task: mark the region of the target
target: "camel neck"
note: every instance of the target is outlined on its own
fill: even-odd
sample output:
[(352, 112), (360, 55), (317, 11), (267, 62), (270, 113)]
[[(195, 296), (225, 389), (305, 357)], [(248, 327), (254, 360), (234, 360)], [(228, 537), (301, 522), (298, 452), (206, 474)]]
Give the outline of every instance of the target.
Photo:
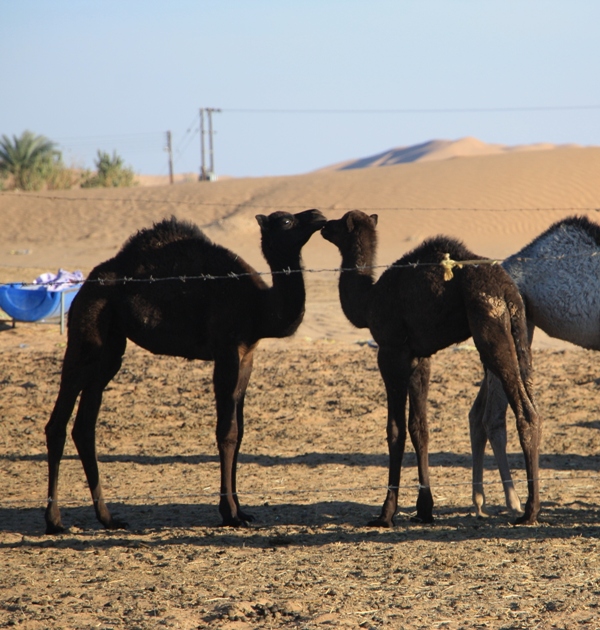
[(299, 260), (283, 265), (279, 265), (271, 267), (272, 275), (272, 287), (266, 291), (262, 322), (263, 332), (260, 337), (272, 337), (279, 338), (289, 336), (297, 330), (303, 318), (305, 306), (305, 288), (301, 264)]
[(358, 328), (368, 328), (367, 311), (370, 301), (370, 294), (374, 285), (373, 271), (371, 265), (358, 266), (350, 261), (344, 259), (342, 266), (339, 282), (339, 291), (340, 301), (344, 314), (352, 324)]

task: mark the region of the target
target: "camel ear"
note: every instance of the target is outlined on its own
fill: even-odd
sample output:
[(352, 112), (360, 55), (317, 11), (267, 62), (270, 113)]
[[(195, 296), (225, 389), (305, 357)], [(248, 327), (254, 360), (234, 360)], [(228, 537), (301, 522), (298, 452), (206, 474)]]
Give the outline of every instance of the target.
[(268, 224), (268, 217), (264, 215), (260, 214), (255, 217), (261, 229), (266, 229), (266, 228)]
[(376, 214), (371, 214), (370, 217), (375, 227), (377, 225), (378, 219), (378, 215)]
[(346, 219), (346, 226), (349, 234), (350, 233), (354, 230), (354, 223), (351, 215), (349, 213)]

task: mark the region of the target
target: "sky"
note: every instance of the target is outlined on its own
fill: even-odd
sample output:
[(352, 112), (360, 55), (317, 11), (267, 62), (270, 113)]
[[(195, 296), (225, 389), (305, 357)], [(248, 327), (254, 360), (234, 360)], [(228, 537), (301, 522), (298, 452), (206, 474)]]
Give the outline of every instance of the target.
[[(238, 177), (301, 174), (339, 162), (436, 139), (454, 140), (470, 135), (485, 142), (513, 145), (541, 142), (600, 145), (600, 2), (594, 0), (360, 0), (81, 0), (0, 0), (0, 135), (17, 136), (27, 129), (56, 141), (67, 164), (92, 169), (99, 150), (117, 154), (139, 174), (168, 174), (167, 131), (171, 132), (175, 173), (199, 173), (201, 160), (199, 125), (201, 108), (221, 109), (212, 115), (215, 174)], [(206, 167), (211, 167), (206, 133)]]

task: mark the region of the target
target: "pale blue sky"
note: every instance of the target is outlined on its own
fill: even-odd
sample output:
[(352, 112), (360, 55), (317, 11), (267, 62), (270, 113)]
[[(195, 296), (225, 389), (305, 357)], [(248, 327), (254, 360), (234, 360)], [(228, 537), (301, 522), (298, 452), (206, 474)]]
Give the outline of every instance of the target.
[[(600, 145), (600, 3), (596, 0), (193, 0), (0, 0), (0, 134), (17, 135), (27, 128), (61, 143), (66, 159), (91, 168), (97, 150), (116, 151), (139, 173), (167, 173), (164, 132), (172, 130), (176, 172), (199, 172), (198, 108), (223, 108), (215, 116), (215, 171), (236, 177), (304, 173), (332, 163), (431, 140), (474, 136), (486, 142), (513, 144), (543, 142)], [(539, 107), (547, 110), (398, 113), (382, 113), (375, 110), (465, 110)], [(248, 113), (241, 110), (351, 110), (343, 113)], [(550, 109), (584, 105), (590, 109)]]

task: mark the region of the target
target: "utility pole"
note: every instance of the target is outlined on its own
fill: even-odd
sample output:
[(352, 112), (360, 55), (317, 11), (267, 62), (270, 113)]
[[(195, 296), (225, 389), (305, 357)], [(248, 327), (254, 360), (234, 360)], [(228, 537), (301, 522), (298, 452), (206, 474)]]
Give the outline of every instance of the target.
[(169, 181), (171, 185), (174, 183), (173, 168), (172, 142), (172, 138), (171, 131), (166, 131), (167, 143), (167, 148), (169, 164)]
[(214, 167), (214, 160), (213, 139), (212, 112), (218, 113), (222, 110), (215, 108), (207, 108), (208, 121), (209, 127), (209, 145), (210, 167), (210, 171), (213, 176), (215, 172)]
[[(201, 147), (201, 167), (199, 181), (213, 181), (217, 178), (214, 169), (213, 129), (212, 120), (212, 114), (215, 113), (221, 112), (221, 109), (215, 108), (200, 108), (200, 125)], [(205, 134), (204, 123), (204, 115), (205, 111), (208, 119), (209, 153), (210, 164), (208, 170), (206, 169), (205, 150), (205, 143), (204, 138)]]
[(201, 181), (205, 181), (208, 179), (206, 170), (205, 161), (205, 142), (204, 138), (205, 134), (204, 125), (204, 108), (200, 108), (200, 134), (201, 156), (201, 166), (199, 180)]

